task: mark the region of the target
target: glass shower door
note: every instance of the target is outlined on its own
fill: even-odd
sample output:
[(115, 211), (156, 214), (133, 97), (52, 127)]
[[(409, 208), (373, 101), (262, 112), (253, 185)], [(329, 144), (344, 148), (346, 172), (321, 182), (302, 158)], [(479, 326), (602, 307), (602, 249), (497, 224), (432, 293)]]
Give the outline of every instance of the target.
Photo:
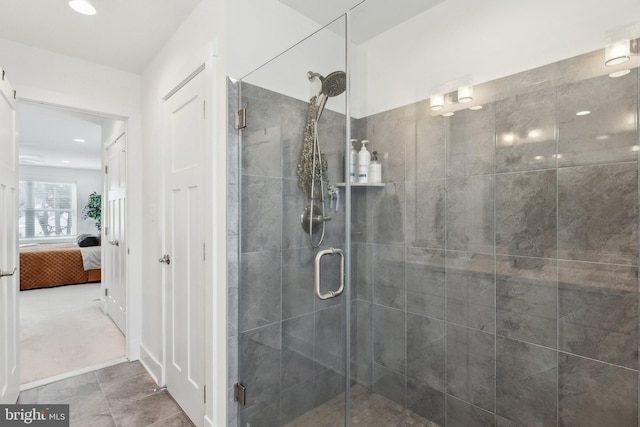
[(347, 291), (341, 292), (341, 283), (349, 290), (347, 238), (344, 154), (347, 143), (345, 34), (346, 20), (342, 17), (242, 79), (239, 84), (239, 105), (246, 110), (246, 126), (240, 133), (240, 253), (238, 299), (238, 378), (245, 390), (246, 401), (239, 411), (239, 426), (319, 425), (320, 421), (336, 426), (344, 424), (346, 361), (346, 332), (349, 319)]

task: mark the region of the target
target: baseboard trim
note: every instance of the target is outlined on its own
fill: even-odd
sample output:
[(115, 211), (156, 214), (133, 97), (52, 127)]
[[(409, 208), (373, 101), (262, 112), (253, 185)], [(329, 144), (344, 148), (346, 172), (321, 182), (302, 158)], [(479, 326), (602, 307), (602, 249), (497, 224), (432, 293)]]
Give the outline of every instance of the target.
[(144, 344), (139, 344), (140, 354), (140, 359), (139, 359), (141, 363), (149, 373), (158, 385), (165, 385), (161, 383), (162, 375), (162, 365), (158, 359), (146, 348)]
[(38, 387), (62, 380), (66, 379), (87, 373), (129, 361), (126, 357), (122, 357), (116, 359), (76, 370), (32, 382), (23, 384), (20, 387), (20, 391), (23, 391)]

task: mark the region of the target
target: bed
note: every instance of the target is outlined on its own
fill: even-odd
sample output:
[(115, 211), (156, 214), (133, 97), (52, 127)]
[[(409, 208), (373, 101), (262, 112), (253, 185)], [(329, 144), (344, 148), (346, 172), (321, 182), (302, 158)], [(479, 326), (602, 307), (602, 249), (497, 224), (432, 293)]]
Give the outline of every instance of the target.
[(81, 247), (74, 243), (67, 244), (41, 244), (24, 246), (20, 248), (20, 290), (24, 290), (74, 284), (97, 282), (101, 282), (101, 267), (100, 262), (101, 246)]

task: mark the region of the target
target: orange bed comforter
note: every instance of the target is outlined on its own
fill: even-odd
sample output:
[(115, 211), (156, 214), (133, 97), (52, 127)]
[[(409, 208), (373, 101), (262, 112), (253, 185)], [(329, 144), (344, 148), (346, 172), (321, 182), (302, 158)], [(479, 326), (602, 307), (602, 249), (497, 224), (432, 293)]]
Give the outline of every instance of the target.
[(22, 290), (57, 286), (61, 285), (94, 282), (99, 282), (101, 278), (101, 269), (84, 271), (80, 248), (74, 244), (45, 244), (41, 245), (29, 246), (20, 248), (20, 289)]

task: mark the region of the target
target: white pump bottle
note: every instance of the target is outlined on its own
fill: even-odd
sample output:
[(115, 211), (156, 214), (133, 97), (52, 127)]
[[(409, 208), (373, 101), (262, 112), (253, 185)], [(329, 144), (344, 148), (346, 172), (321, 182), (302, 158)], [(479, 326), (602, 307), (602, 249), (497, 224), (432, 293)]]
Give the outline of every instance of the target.
[(358, 183), (368, 183), (368, 169), (371, 159), (370, 152), (366, 149), (366, 145), (370, 140), (362, 140), (362, 147), (358, 155)]

